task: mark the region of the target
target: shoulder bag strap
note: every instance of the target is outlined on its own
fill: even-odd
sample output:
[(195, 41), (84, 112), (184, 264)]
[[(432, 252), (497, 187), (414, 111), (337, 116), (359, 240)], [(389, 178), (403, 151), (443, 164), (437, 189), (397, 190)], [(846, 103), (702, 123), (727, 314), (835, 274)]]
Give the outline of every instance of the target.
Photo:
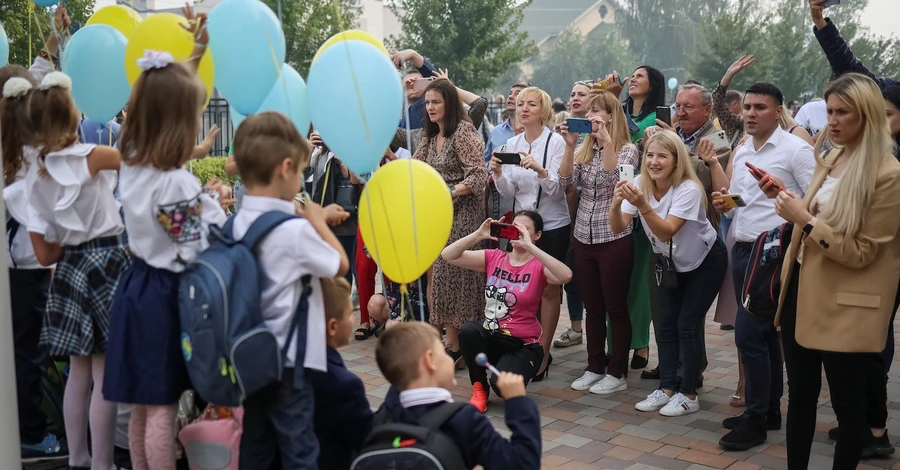
[[(296, 218), (298, 216), (279, 211), (271, 211), (263, 214), (255, 221), (251, 225), (240, 241), (249, 248), (251, 252), (256, 253), (256, 249), (261, 241), (275, 228), (285, 221)], [(225, 226), (233, 225), (230, 219)], [(233, 237), (233, 226), (231, 233), (225, 232)]]
[[(548, 136), (547, 141), (545, 145), (543, 160), (542, 166), (546, 171), (547, 167), (547, 161), (549, 145), (551, 139), (554, 134), (552, 130)], [(536, 203), (535, 210), (536, 212), (539, 208), (542, 194), (542, 187), (539, 182), (539, 190)]]
[(420, 425), (433, 431), (439, 429), (461, 409), (469, 404), (465, 402), (448, 402), (443, 404), (421, 417), (418, 421)]

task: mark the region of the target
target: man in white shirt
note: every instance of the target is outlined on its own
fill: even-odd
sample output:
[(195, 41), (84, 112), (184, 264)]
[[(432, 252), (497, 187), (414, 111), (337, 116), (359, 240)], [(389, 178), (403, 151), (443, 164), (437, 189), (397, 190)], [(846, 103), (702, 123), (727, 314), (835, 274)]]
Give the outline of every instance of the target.
[(811, 136), (815, 136), (827, 126), (827, 118), (826, 101), (818, 99), (802, 106), (795, 117), (797, 124), (805, 128)]
[[(740, 194), (747, 206), (729, 211), (722, 201), (714, 199), (713, 204), (717, 210), (732, 218), (736, 242), (732, 250), (732, 272), (738, 307), (735, 328), (735, 340), (743, 363), (746, 387), (746, 412), (738, 417), (726, 419), (723, 425), (733, 430), (718, 443), (727, 450), (745, 450), (765, 442), (768, 430), (781, 429), (780, 399), (783, 394), (782, 358), (777, 332), (773, 322), (749, 313), (742, 305), (741, 292), (753, 242), (762, 233), (786, 222), (775, 213), (774, 199), (769, 199), (759, 186), (758, 179), (801, 195), (805, 193), (815, 169), (815, 160), (812, 149), (805, 141), (784, 131), (779, 125), (779, 116), (783, 111), (783, 95), (776, 86), (766, 83), (756, 83), (747, 90), (744, 101), (743, 114), (746, 131), (752, 138), (736, 149), (731, 186), (713, 194)], [(747, 163), (760, 170), (752, 174)]]

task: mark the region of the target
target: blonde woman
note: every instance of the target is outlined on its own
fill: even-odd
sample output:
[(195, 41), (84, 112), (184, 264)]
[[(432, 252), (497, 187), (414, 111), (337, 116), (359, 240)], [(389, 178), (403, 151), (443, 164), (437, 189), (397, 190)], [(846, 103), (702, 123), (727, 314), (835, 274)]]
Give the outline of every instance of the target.
[[(625, 389), (629, 352), (632, 334), (627, 302), (634, 259), (634, 249), (630, 226), (620, 233), (615, 233), (610, 229), (609, 213), (615, 187), (619, 179), (619, 165), (637, 166), (639, 158), (637, 147), (630, 143), (630, 137), (623, 109), (616, 96), (606, 91), (592, 96), (587, 105), (587, 117), (593, 124), (592, 132), (586, 135), (581, 145), (576, 149), (579, 134), (568, 132), (568, 125), (563, 123), (559, 129), (567, 145), (559, 169), (559, 180), (563, 185), (583, 187), (574, 227), (575, 272), (587, 313), (585, 328), (587, 333), (588, 365), (584, 374), (573, 382), (571, 387), (576, 390), (589, 390), (597, 394), (609, 394)], [(608, 356), (605, 347), (607, 332), (605, 317), (610, 316), (613, 350)]]
[[(542, 236), (536, 243), (538, 247), (559, 261), (565, 262), (571, 238), (571, 227), (566, 198), (566, 186), (560, 183), (558, 172), (566, 145), (562, 137), (547, 127), (553, 116), (550, 96), (539, 88), (529, 87), (522, 90), (516, 98), (516, 122), (524, 128), (524, 133), (513, 136), (497, 152), (517, 153), (521, 155), (521, 163), (517, 165), (505, 165), (494, 155), (491, 160), (490, 168), (497, 190), (502, 197), (514, 199), (514, 211), (528, 210), (537, 212), (543, 220)], [(562, 292), (560, 285), (551, 283), (546, 286), (541, 303), (540, 322), (546, 334), (541, 337), (543, 360), (534, 381), (542, 381), (547, 375), (552, 358), (549, 353), (559, 318)]]
[(804, 198), (788, 191), (777, 191), (781, 181), (760, 183), (767, 196), (776, 198), (776, 213), (795, 225), (781, 272), (782, 286), (775, 323), (781, 326), (789, 389), (787, 428), (788, 469), (807, 469), (816, 421), (817, 401), (821, 387), (821, 371), (824, 366), (840, 434), (833, 459), (833, 469), (855, 469), (864, 449), (892, 449), (884, 426), (887, 420), (885, 374), (879, 355), (886, 342), (900, 263), (900, 217), (900, 164), (892, 155), (892, 143), (885, 116), (885, 105), (875, 81), (860, 74), (846, 74), (831, 83), (825, 93), (828, 121), (821, 139), (828, 138), (837, 148), (825, 156), (817, 152), (816, 169)]
[[(617, 183), (609, 218), (613, 233), (624, 233), (638, 213), (657, 260), (657, 276), (667, 276), (658, 270), (669, 262), (674, 272), (669, 272), (676, 285), (667, 287), (660, 281), (661, 321), (656, 332), (659, 354), (660, 388), (634, 406), (638, 411), (658, 411), (664, 416), (679, 416), (699, 411), (700, 407), (697, 392), (702, 357), (705, 353), (697, 334), (702, 334), (706, 314), (718, 294), (720, 281), (726, 275), (727, 255), (725, 247), (706, 216), (707, 199), (703, 187), (694, 171), (689, 152), (678, 135), (670, 131), (653, 134), (647, 145), (638, 180), (635, 185), (623, 180)], [(684, 377), (679, 383), (676, 371), (678, 357), (683, 359)]]

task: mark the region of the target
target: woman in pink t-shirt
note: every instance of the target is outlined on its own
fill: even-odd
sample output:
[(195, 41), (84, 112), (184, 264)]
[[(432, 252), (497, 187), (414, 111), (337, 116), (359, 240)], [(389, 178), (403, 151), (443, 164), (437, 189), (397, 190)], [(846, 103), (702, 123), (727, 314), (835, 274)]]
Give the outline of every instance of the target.
[[(484, 295), (486, 300), (485, 314), (481, 323), (469, 322), (464, 325), (459, 334), (460, 347), (468, 368), (474, 391), (469, 402), (484, 414), (486, 410), (489, 393), (487, 371), (476, 365), (475, 357), (483, 351), (498, 370), (523, 375), (526, 385), (534, 376), (540, 367), (543, 356), (541, 343), (542, 329), (538, 317), (542, 295), (547, 284), (562, 285), (572, 278), (572, 272), (565, 264), (538, 248), (534, 244), (541, 236), (543, 221), (540, 215), (532, 211), (521, 211), (515, 215), (513, 226), (518, 230), (519, 239), (510, 241), (514, 251), (508, 253), (497, 249), (473, 251), (467, 249), (485, 240), (497, 240), (491, 233), (492, 219), (486, 220), (477, 231), (455, 242), (443, 250), (441, 257), (450, 264), (488, 274), (483, 294), (472, 292), (472, 295)], [(493, 387), (496, 376), (490, 382)]]

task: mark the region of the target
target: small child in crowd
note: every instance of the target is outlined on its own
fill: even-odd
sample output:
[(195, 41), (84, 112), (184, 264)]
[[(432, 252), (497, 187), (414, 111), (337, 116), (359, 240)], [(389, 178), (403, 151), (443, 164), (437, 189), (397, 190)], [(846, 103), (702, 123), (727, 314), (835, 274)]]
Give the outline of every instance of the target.
[[(405, 322), (394, 326), (383, 333), (376, 347), (376, 361), (383, 375), (400, 394), (389, 393), (381, 409), (390, 413), (392, 422), (412, 424), (442, 403), (454, 401), (450, 391), (455, 385), (454, 361), (445, 351), (438, 330), (424, 322)], [(491, 422), (472, 406), (465, 406), (446, 422), (442, 430), (456, 442), (469, 469), (479, 465), (487, 470), (512, 468), (521, 469), (539, 469), (541, 460), (541, 437), (540, 420), (536, 404), (525, 394), (525, 384), (522, 376), (502, 372), (496, 384), (506, 399), (505, 421), (513, 436), (508, 440), (504, 439), (494, 428)]]
[[(279, 454), (283, 470), (317, 469), (318, 443), (313, 430), (314, 393), (303, 367), (327, 373), (326, 324), (324, 303), (320, 279), (343, 276), (349, 268), (348, 257), (327, 224), (343, 220), (349, 215), (338, 206), (323, 207), (308, 201), (300, 211), (303, 218), (289, 220), (274, 228), (260, 244), (257, 255), (262, 277), (262, 313), (265, 324), (276, 336), (282, 349), (286, 346), (293, 315), (304, 313), (308, 316), (306, 323), (301, 321), (288, 350), (282, 381), (248, 397), (244, 404), (245, 413), (240, 451), (240, 469), (266, 469)], [(233, 221), (233, 237), (241, 239), (256, 219), (271, 210), (296, 214), (292, 201), (300, 189), (302, 172), (309, 163), (312, 148), (286, 116), (272, 111), (248, 117), (239, 127), (234, 138), (235, 161), (247, 192)], [(298, 312), (298, 306), (305, 291), (309, 291), (307, 312)]]
[(320, 447), (318, 463), (320, 469), (337, 470), (349, 469), (355, 456), (361, 448), (366, 437), (371, 429), (373, 417), (362, 380), (347, 369), (337, 349), (348, 344), (354, 324), (353, 307), (350, 299), (351, 287), (345, 278), (321, 279), (326, 318), (328, 369), (326, 373), (312, 370), (306, 372), (315, 391), (315, 431)]

